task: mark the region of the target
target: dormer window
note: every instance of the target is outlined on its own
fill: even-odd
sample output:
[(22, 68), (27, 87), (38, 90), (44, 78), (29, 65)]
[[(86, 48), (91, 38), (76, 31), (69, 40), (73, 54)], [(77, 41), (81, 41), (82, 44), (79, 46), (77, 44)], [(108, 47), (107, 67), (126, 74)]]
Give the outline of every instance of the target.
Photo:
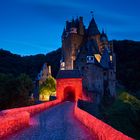
[(87, 56), (87, 63), (94, 63), (94, 56)]

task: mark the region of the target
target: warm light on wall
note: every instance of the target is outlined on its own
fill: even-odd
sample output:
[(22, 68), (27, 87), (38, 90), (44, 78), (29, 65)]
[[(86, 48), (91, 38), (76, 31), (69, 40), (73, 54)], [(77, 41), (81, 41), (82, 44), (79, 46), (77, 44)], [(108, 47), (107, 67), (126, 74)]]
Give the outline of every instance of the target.
[(110, 61), (112, 61), (112, 55), (110, 55)]
[(98, 62), (100, 62), (101, 58), (101, 55), (99, 54), (94, 54), (95, 57)]
[(48, 95), (39, 95), (39, 100), (42, 101), (49, 101), (50, 96)]

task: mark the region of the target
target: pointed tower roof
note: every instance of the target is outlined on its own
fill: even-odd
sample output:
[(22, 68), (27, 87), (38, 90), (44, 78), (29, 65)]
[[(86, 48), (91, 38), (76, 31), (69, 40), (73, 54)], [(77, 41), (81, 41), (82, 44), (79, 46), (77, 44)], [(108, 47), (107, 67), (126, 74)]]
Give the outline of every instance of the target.
[(66, 35), (66, 29), (64, 28), (62, 33), (62, 37)]
[(79, 23), (79, 18), (77, 17), (75, 21), (75, 24), (78, 29)]
[(107, 69), (111, 68), (111, 63), (109, 53), (107, 49), (108, 48), (105, 48), (101, 58), (100, 63), (103, 68)]
[(66, 36), (66, 29), (64, 27), (61, 38), (63, 40)]
[(71, 27), (71, 21), (70, 23), (67, 19), (66, 24), (66, 31), (69, 31)]
[(71, 27), (75, 27), (75, 22), (74, 18), (72, 18), (71, 25)]
[(88, 30), (88, 35), (90, 35), (91, 36), (92, 35), (96, 35), (101, 33), (99, 31), (96, 23), (94, 17), (92, 17), (92, 18), (89, 25)]
[(100, 38), (100, 39), (102, 42), (107, 41), (108, 41), (108, 38), (106, 34), (102, 28), (102, 32)]

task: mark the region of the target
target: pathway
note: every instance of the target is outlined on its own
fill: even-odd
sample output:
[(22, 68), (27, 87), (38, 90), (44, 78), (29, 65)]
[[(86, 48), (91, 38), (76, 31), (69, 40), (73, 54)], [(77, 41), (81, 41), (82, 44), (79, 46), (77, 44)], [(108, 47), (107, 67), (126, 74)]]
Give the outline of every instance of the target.
[(46, 110), (32, 117), (29, 127), (14, 134), (5, 139), (7, 140), (93, 140), (93, 139), (87, 128), (80, 123), (74, 116), (73, 111), (74, 107), (74, 103), (70, 102), (66, 101), (68, 102), (65, 102), (56, 106)]

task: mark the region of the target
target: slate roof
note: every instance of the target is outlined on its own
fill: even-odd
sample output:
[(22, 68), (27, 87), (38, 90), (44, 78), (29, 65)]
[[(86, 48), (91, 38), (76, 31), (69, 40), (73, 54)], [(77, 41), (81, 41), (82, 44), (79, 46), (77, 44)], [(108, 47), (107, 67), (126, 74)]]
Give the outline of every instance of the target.
[(99, 53), (98, 46), (97, 47), (97, 42), (94, 40), (88, 40), (85, 45), (85, 46), (87, 50), (87, 55), (90, 55), (91, 56), (96, 53)]
[(101, 59), (100, 63), (103, 68), (107, 69), (111, 68), (111, 63), (109, 54), (107, 49), (105, 48), (102, 56)]
[(100, 34), (100, 33), (98, 29), (97, 25), (94, 18), (93, 17), (89, 25), (88, 30), (88, 35), (95, 35)]
[(67, 78), (81, 78), (81, 75), (79, 70), (60, 70), (57, 75), (56, 79)]

